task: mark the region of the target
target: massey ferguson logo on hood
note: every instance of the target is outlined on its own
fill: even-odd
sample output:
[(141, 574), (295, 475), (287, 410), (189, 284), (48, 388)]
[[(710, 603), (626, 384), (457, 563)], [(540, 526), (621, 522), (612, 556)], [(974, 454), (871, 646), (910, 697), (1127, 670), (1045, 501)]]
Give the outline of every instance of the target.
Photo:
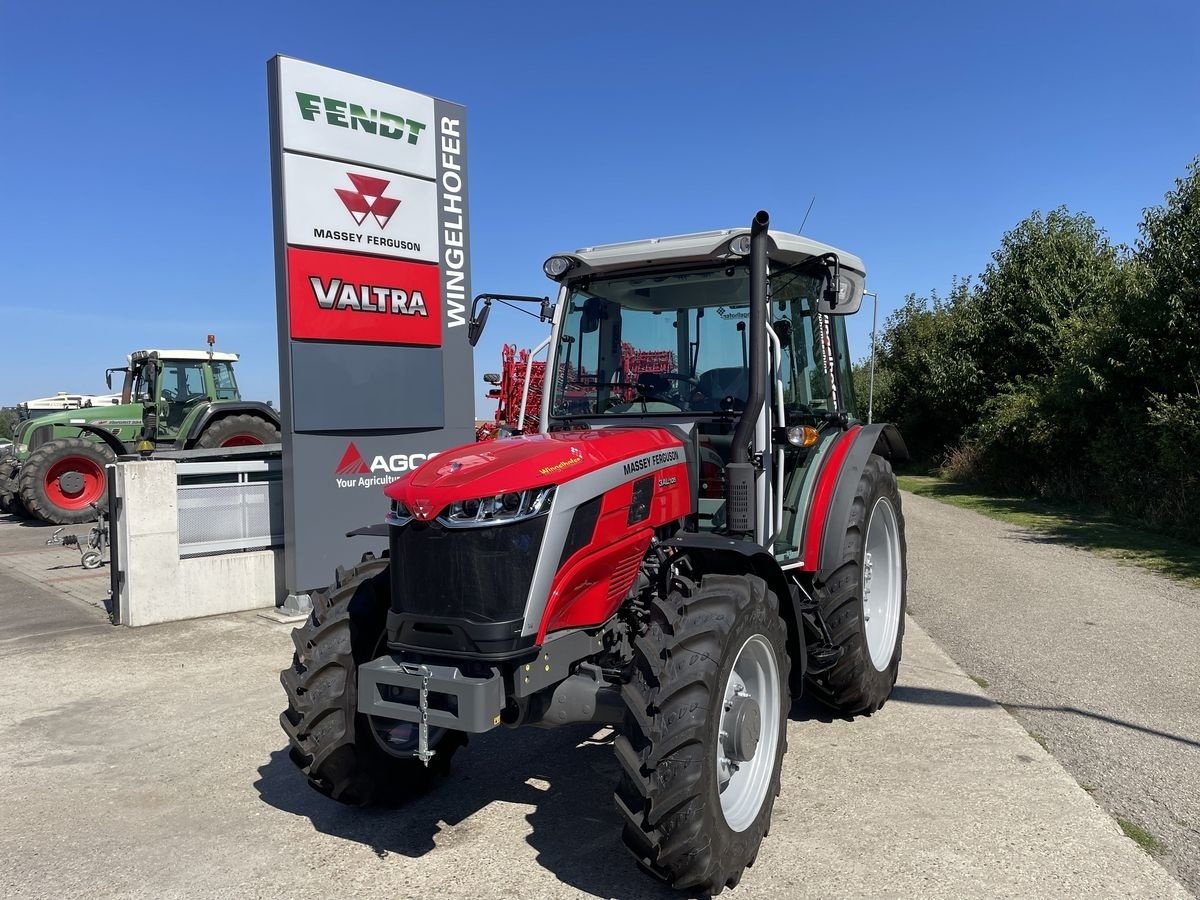
[(398, 477), (418, 467), (424, 462), (436, 456), (436, 452), (424, 453), (381, 455), (375, 455), (369, 464), (354, 442), (351, 440), (335, 470), (335, 478), (339, 488), (361, 488), (388, 485)]
[(289, 312), (292, 338), (430, 346), (441, 346), (442, 331), (439, 271), (437, 265), (298, 248), (288, 248)]

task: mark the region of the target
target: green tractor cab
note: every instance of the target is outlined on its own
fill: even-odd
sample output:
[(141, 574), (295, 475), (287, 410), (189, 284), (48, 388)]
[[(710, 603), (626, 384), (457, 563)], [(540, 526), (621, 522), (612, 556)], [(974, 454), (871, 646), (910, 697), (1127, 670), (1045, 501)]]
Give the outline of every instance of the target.
[(52, 413), (25, 420), (17, 430), (11, 454), (0, 461), (0, 507), (9, 512), (29, 515), (54, 524), (75, 524), (93, 519), (96, 506), (107, 502), (105, 467), (120, 455), (168, 450), (249, 446), (277, 443), (280, 439), (279, 415), (269, 404), (242, 400), (233, 371), (238, 354), (203, 350), (137, 350), (129, 355), (126, 367), (106, 370), (106, 381), (112, 390), (114, 373), (124, 376), (119, 402)]

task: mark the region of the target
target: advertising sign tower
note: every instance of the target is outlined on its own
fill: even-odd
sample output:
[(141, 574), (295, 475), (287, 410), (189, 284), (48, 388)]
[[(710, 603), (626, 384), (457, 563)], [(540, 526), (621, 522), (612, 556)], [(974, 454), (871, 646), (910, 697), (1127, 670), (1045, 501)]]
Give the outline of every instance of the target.
[(383, 549), (384, 538), (345, 536), (349, 530), (381, 522), (387, 509), (382, 487), (442, 450), (474, 440), (472, 354), (467, 338), (470, 285), (465, 109), (461, 106), (373, 80), (278, 55), (268, 62), (282, 427), (286, 584), (293, 594), (328, 584), (335, 566), (356, 563), (364, 551)]

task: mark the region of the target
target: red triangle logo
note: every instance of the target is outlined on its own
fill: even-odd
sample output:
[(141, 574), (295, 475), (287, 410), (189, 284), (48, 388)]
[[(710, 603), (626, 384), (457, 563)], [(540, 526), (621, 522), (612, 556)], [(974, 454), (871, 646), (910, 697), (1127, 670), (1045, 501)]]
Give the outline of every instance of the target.
[(336, 475), (347, 475), (368, 474), (370, 470), (354, 442), (350, 442), (336, 470)]

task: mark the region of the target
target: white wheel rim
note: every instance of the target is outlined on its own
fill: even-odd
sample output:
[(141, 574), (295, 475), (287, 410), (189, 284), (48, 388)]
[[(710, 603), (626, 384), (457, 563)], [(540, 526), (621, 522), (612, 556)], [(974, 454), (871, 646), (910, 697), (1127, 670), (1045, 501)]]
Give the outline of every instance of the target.
[(895, 511), (888, 498), (880, 497), (871, 512), (868, 524), (863, 563), (863, 612), (868, 649), (872, 664), (877, 671), (885, 671), (891, 664), (898, 632), (902, 586), (901, 557), (899, 542), (899, 527)]
[[(782, 723), (779, 671), (774, 649), (764, 636), (756, 634), (746, 640), (739, 651), (724, 688), (716, 753), (717, 780), (722, 813), (729, 827), (736, 832), (745, 831), (756, 819), (770, 789)], [(729, 733), (735, 726), (732, 710), (733, 702), (738, 696), (751, 698), (758, 706), (761, 719), (760, 737), (752, 757), (744, 762), (729, 759), (727, 744)]]

